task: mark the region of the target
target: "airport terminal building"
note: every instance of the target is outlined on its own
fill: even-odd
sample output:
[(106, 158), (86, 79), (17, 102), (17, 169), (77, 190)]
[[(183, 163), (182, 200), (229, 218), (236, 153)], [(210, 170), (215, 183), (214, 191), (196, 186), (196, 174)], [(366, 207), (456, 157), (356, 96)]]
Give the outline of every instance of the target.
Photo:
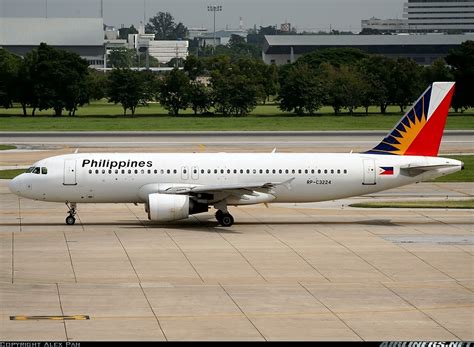
[(414, 59), (419, 65), (428, 65), (440, 57), (444, 57), (449, 54), (450, 50), (458, 47), (464, 42), (468, 40), (474, 40), (474, 35), (454, 35), (428, 34), (426, 35), (275, 35), (265, 36), (264, 46), (262, 52), (262, 57), (265, 63), (272, 64), (281, 65), (294, 62), (300, 57), (305, 54), (327, 48), (356, 48), (371, 54), (380, 54), (392, 58), (405, 57)]
[(76, 53), (88, 61), (91, 67), (102, 67), (104, 64), (104, 31), (102, 18), (14, 18), (2, 17), (0, 21), (0, 48), (4, 48), (11, 52), (22, 56), (36, 48), (43, 42), (55, 47)]

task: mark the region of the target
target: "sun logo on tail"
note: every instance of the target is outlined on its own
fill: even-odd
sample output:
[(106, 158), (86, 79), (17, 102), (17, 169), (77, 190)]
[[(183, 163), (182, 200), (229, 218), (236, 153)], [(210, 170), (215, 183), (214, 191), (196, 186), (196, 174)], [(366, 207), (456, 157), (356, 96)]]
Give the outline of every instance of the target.
[(399, 124), (396, 129), (390, 136), (391, 137), (397, 141), (392, 141), (391, 145), (396, 149), (391, 152), (394, 154), (401, 155), (405, 154), (408, 149), (425, 125), (427, 121), (424, 104), (424, 96), (421, 101), (422, 102), (421, 115), (416, 114), (416, 108), (413, 108)]

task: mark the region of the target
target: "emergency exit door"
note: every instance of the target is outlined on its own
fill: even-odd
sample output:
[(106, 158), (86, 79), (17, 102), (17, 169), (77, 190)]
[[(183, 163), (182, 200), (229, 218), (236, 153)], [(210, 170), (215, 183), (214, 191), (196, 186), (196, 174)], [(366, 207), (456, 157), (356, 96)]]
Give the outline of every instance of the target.
[(375, 160), (371, 159), (364, 159), (363, 162), (364, 169), (363, 176), (363, 185), (376, 185), (376, 181)]
[(76, 160), (65, 160), (64, 165), (64, 177), (63, 184), (66, 185), (75, 185), (77, 184), (76, 177)]

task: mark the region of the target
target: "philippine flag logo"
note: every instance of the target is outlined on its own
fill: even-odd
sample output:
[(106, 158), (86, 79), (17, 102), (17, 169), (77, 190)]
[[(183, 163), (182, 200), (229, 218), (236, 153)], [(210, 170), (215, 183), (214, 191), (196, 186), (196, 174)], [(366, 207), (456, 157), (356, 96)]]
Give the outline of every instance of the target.
[(379, 170), (380, 168), (379, 173), (379, 175), (393, 175), (394, 173), (394, 168), (392, 167), (380, 167)]

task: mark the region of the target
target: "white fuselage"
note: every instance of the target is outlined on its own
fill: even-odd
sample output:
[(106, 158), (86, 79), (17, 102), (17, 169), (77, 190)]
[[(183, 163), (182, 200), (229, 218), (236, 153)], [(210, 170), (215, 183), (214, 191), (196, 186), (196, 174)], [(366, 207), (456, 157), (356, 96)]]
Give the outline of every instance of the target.
[[(462, 163), (456, 160), (437, 157), (402, 156), (388, 155), (358, 154), (305, 154), (283, 153), (254, 154), (244, 153), (200, 153), (178, 154), (137, 153), (102, 153), (86, 154), (81, 153), (51, 157), (35, 163), (35, 167), (46, 168), (47, 173), (25, 173), (15, 178), (11, 184), (11, 189), (17, 194), (30, 199), (55, 202), (94, 203), (143, 203), (147, 200), (140, 189), (153, 183), (165, 186), (209, 186), (292, 181), (287, 186), (278, 184), (273, 191), (271, 200), (259, 199), (244, 199), (240, 196), (228, 198), (228, 205), (240, 205), (264, 202), (314, 202), (344, 198), (372, 193), (448, 174), (460, 170)], [(400, 168), (410, 165), (422, 166), (451, 164), (451, 167), (433, 170), (414, 176), (404, 174)]]

